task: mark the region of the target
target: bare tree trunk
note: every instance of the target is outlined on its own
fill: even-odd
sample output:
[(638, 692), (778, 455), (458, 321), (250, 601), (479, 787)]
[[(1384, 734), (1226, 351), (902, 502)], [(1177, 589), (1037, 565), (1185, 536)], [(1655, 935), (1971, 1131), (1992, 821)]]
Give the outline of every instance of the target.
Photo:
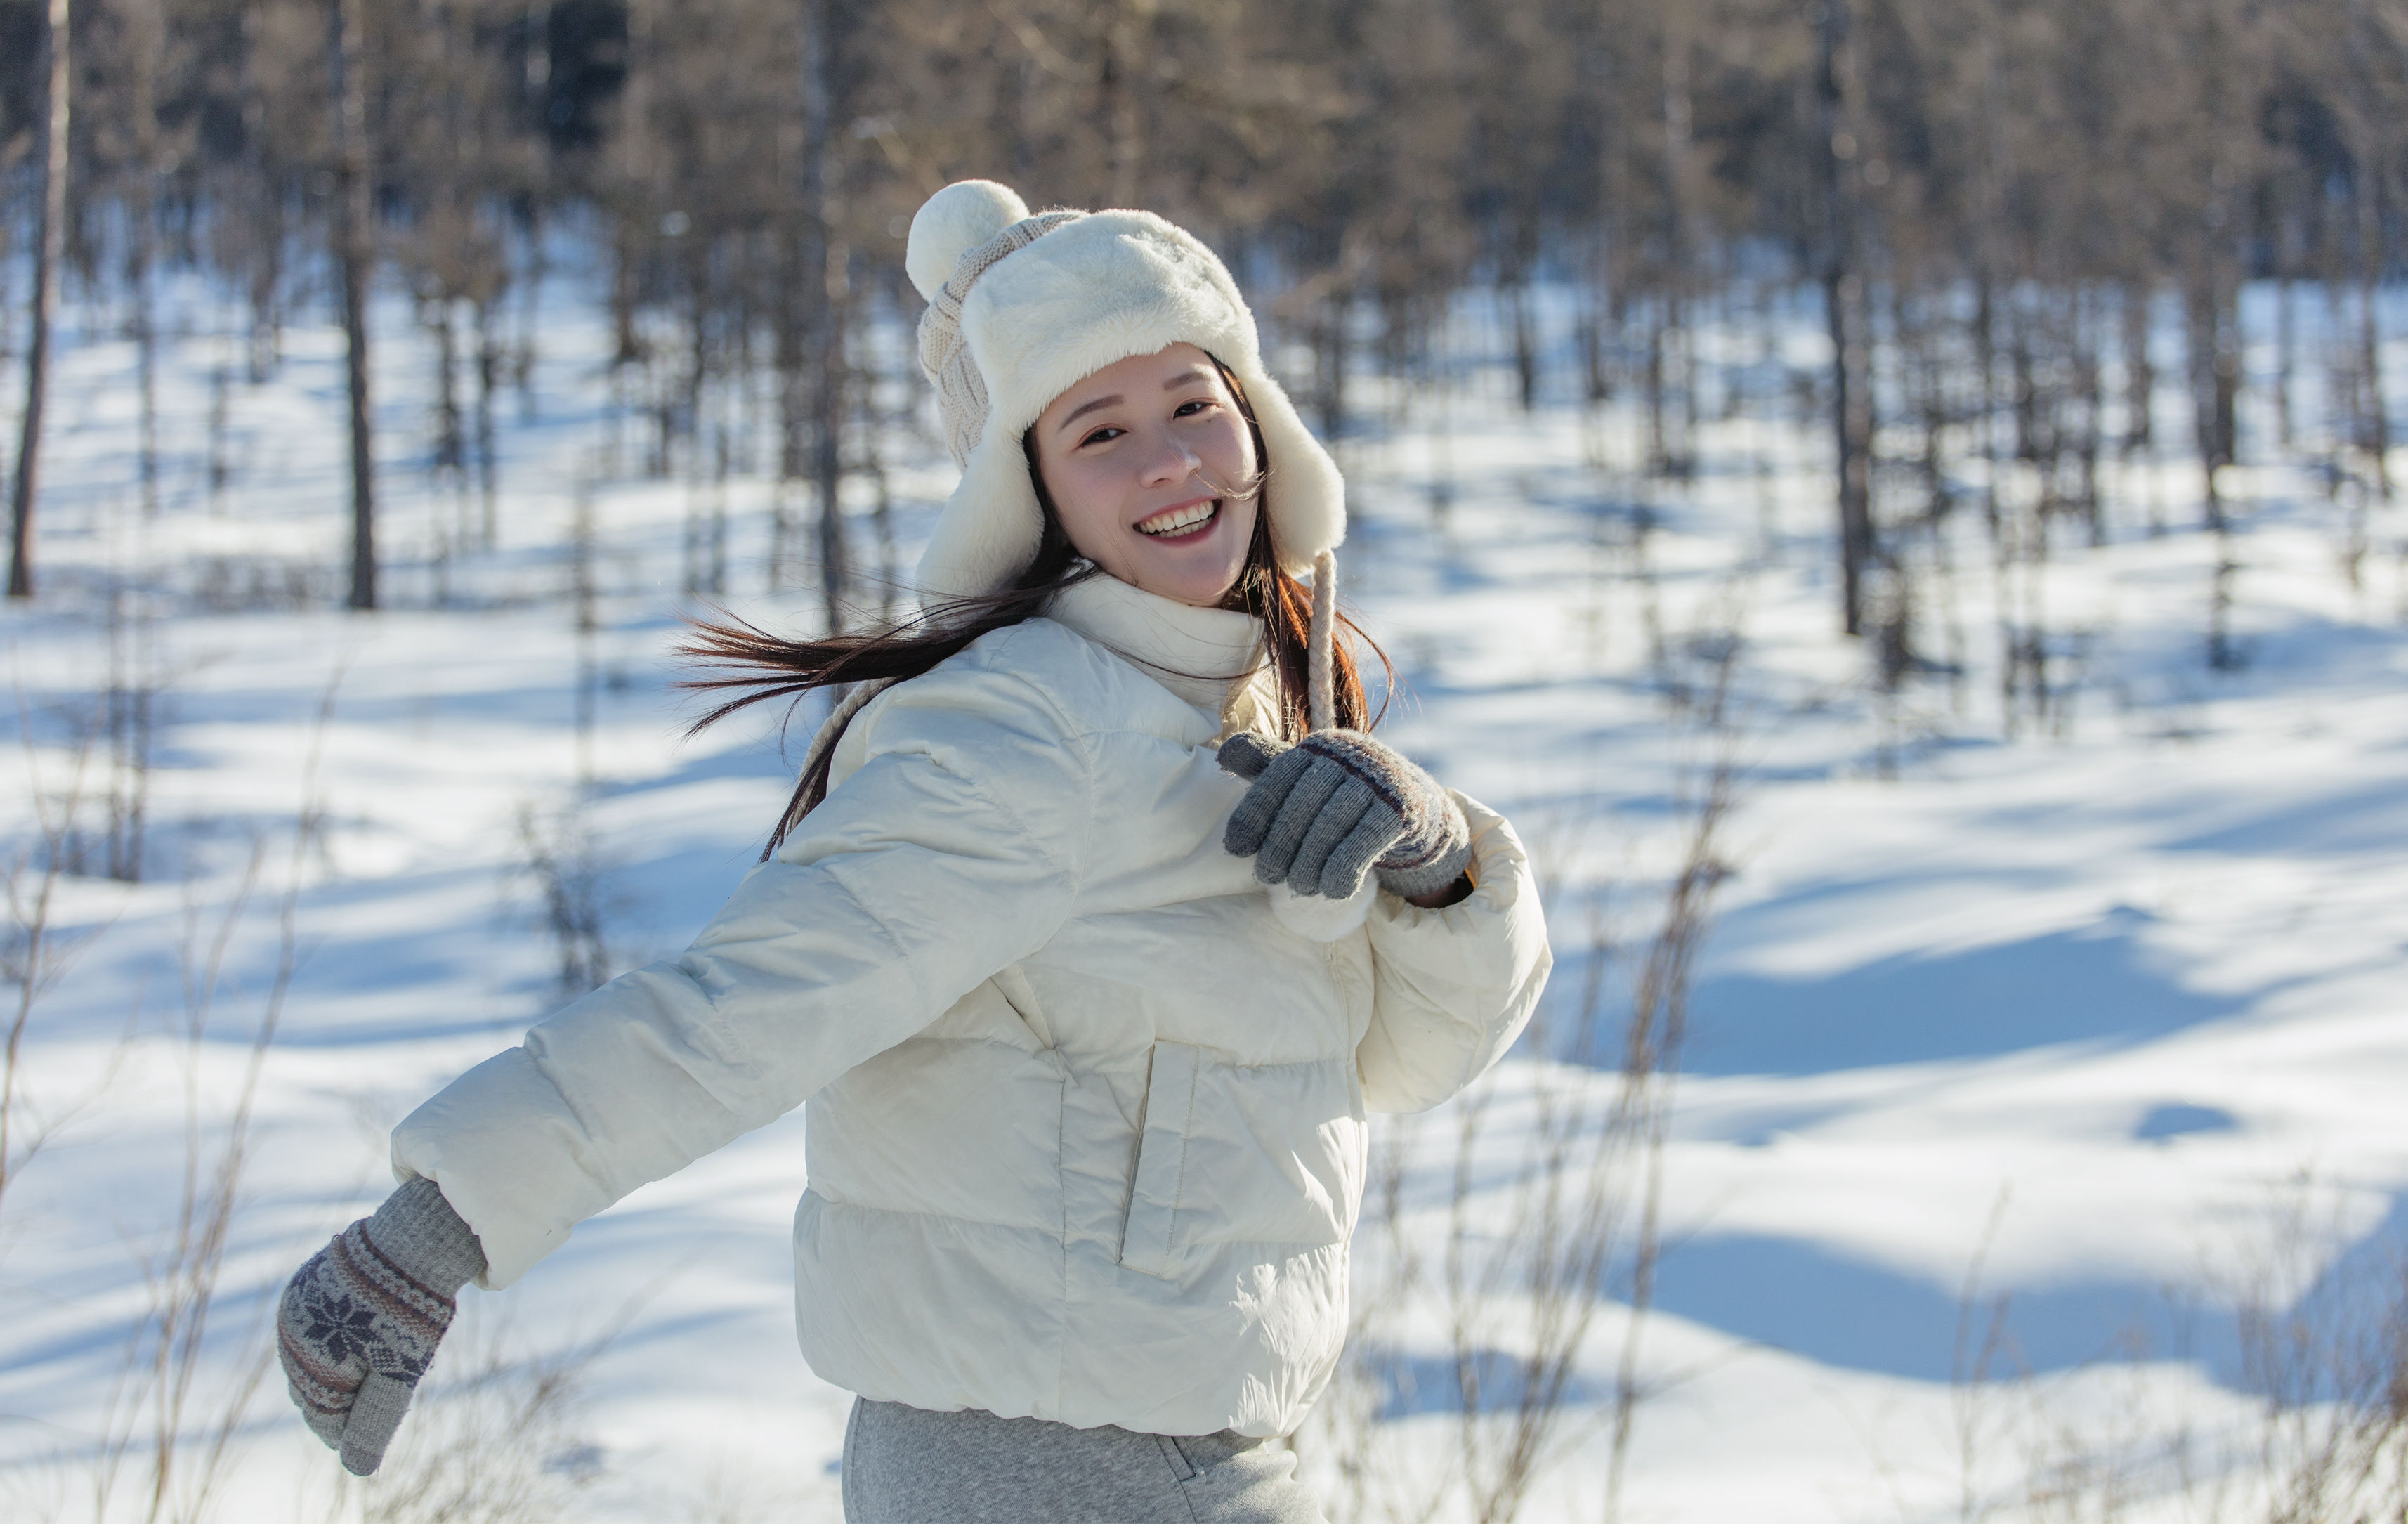
[[(626, 71), (621, 104), (622, 125), (618, 135), (624, 195), (638, 208), (646, 204), (651, 165), (643, 149), (648, 145), (652, 99), (652, 7), (649, 0), (631, 0), (626, 8)], [(614, 337), (613, 367), (622, 369), (644, 357), (644, 348), (636, 323), (639, 296), (638, 262), (642, 255), (630, 208), (623, 208), (615, 223), (611, 303)]]
[(434, 377), (437, 434), (432, 462), (437, 473), (451, 475), (456, 487), (466, 469), (467, 453), (464, 415), (459, 401), (457, 380), (459, 362), (454, 302), (448, 294), (421, 302), (422, 320), (435, 340), (437, 352)]
[[(249, 289), (251, 321), (246, 359), (246, 379), (252, 386), (264, 383), (273, 376), (280, 360), (280, 284), (284, 252), (283, 223), (280, 207), (265, 219)], [(271, 207), (277, 205), (275, 196), (265, 197)]]
[[(2123, 391), (2125, 427), (2118, 449), (2125, 467), (2124, 478), (2128, 485), (2132, 457), (2141, 453), (2145, 468), (2154, 453), (2155, 438), (2154, 420), (2157, 376), (2151, 347), (2155, 292), (2145, 277), (2126, 281), (2118, 294), (2122, 334), (2121, 349), (2125, 373)], [(2145, 476), (2143, 483), (2149, 534), (2154, 537), (2164, 533), (2162, 512), (2153, 472)]]
[(1659, 292), (1657, 299), (1645, 305), (1646, 339), (1643, 369), (1647, 430), (1646, 472), (1651, 476), (1663, 475), (1667, 468), (1670, 450), (1666, 419), (1666, 300)]
[[(711, 366), (708, 314), (710, 296), (705, 274), (709, 255), (696, 249), (689, 251), (695, 266), (689, 293), (689, 361), (681, 387), (681, 397), (673, 409), (666, 399), (660, 412), (665, 453), (669, 437), (681, 427), (688, 440), (684, 472), (686, 486), (681, 531), (682, 585), (686, 593), (715, 592), (703, 567), (705, 510), (702, 500), (706, 438), (704, 415)], [(673, 413), (681, 421), (672, 424)]]
[(2236, 412), (2239, 360), (2234, 298), (2212, 267), (2186, 294), (2195, 440), (2200, 460), (2208, 527), (2220, 532), (2226, 527), (2220, 468), (2234, 464), (2236, 457)]
[(434, 600), (438, 607), (450, 607), (452, 560), (467, 542), (466, 513), (466, 448), (456, 382), (458, 350), (452, 298), (447, 294), (419, 303), (420, 319), (436, 341), (435, 389), (436, 435), (429, 486), (438, 491), (448, 489), (452, 510), (448, 528), (438, 513), (429, 513), (436, 540), (431, 548), (435, 584)]
[(538, 416), (538, 403), (533, 381), (538, 354), (537, 330), (540, 313), (541, 290), (549, 270), (545, 224), (540, 210), (530, 212), (527, 220), (525, 269), (519, 282), (520, 295), (518, 334), (509, 354), (510, 378), (519, 396), (521, 424), (533, 424)]
[(1945, 364), (1933, 351), (1938, 325), (1929, 306), (1920, 301), (1911, 304), (1902, 293), (1892, 292), (1892, 324), (1907, 381), (1903, 390), (1916, 417), (1920, 447), (1917, 469), (1922, 480), (1925, 519), (1937, 551), (1942, 524), (1951, 505), (1944, 439), (1948, 419), (1948, 401), (1944, 388)]
[(2036, 375), (2037, 366), (2033, 330), (2035, 321), (2022, 292), (2009, 294), (2009, 373), (2012, 380), (2011, 404), (2014, 425), (2014, 458), (2036, 466), (2042, 464), (2049, 452), (2042, 437), (2042, 399)]
[(792, 503), (796, 483), (804, 472), (804, 420), (807, 410), (804, 371), (805, 346), (803, 301), (798, 277), (781, 282), (773, 301), (770, 366), (777, 381), (775, 464), (767, 580), (767, 591), (774, 596), (787, 585), (796, 528)]
[(499, 385), (503, 353), (495, 312), (497, 298), (479, 299), (475, 309), (477, 338), (477, 390), (474, 407), (474, 433), (479, 472), (480, 508), (479, 542), (481, 549), (489, 551), (496, 546), (498, 474), (493, 398)]
[(2153, 412), (2155, 404), (2156, 372), (2150, 347), (2153, 293), (2144, 281), (2132, 281), (2122, 287), (2119, 303), (2123, 332), (2122, 352), (2126, 378), (2124, 389), (2126, 425), (2120, 443), (2121, 452), (2127, 455), (2154, 444)]
[(1606, 305), (1598, 282), (1594, 279), (1584, 294), (1579, 320), (1578, 339), (1582, 361), (1585, 401), (1593, 407), (1607, 400), (1612, 395), (1605, 344)]
[(1845, 184), (1858, 150), (1847, 128), (1840, 61), (1850, 22), (1845, 0), (1828, 0), (1819, 9), (1817, 68), (1818, 118), (1824, 147), (1827, 228), (1823, 284), (1828, 324), (1833, 348), (1833, 421), (1836, 444), (1843, 628), (1851, 636), (1861, 635), (1864, 625), (1864, 574), (1875, 553), (1870, 507), (1871, 400), (1870, 387), (1870, 330), (1867, 296), (1857, 266), (1853, 199)]
[(131, 328), (136, 344), (138, 420), (137, 465), (141, 514), (146, 521), (155, 517), (159, 508), (159, 467), (157, 443), (157, 340), (152, 285), (156, 221), (155, 192), (160, 173), (156, 95), (158, 57), (165, 46), (165, 17), (159, 1), (120, 6), (126, 27), (129, 127), (134, 139), (135, 176), (126, 211), (131, 233), (127, 274), (133, 309)]
[(230, 475), (227, 447), (231, 400), (231, 351), (233, 340), (228, 318), (228, 332), (220, 335), (219, 358), (212, 368), (206, 429), (208, 442), (205, 471), (208, 501), (212, 514), (223, 511), (222, 493)]
[(245, 151), (241, 166), (248, 183), (243, 210), (251, 223), (246, 247), (250, 325), (246, 352), (246, 380), (254, 387), (269, 380), (280, 360), (280, 278), (285, 250), (285, 204), (278, 187), (277, 169), (269, 163), (266, 93), (256, 72), (262, 7), (245, 6), (238, 14), (242, 65), (238, 77)]
[(70, 32), (69, 0), (50, 0), (46, 36), (50, 56), (42, 203), (39, 219), (21, 439), (12, 496), (12, 544), (7, 597), (29, 599), (33, 593), (31, 530), (37, 486), (42, 414), (47, 387), (50, 338), (56, 308), (60, 267), (64, 259), (69, 138)]
[(337, 0), (335, 7), (338, 179), (337, 235), (347, 357), (353, 518), (352, 552), (348, 606), (357, 611), (377, 609), (379, 568), (376, 548), (367, 305), (372, 252), (370, 248), (371, 188), (366, 137), (365, 65), (366, 0)]
[(1154, 0), (1114, 0), (1106, 12), (1097, 80), (1102, 118), (1109, 133), (1106, 181), (1110, 207), (1129, 208), (1139, 204), (1145, 147), (1140, 91), (1147, 87), (1142, 77), (1150, 72), (1148, 56), (1154, 20)]
[(1512, 334), (1519, 406), (1526, 414), (1535, 410), (1539, 379), (1538, 338), (1530, 307), (1526, 279), (1517, 255), (1515, 266), (1502, 293), (1510, 316)]
[(817, 372), (812, 389), (812, 474), (818, 496), (818, 549), (825, 630), (832, 634), (843, 626), (843, 601), (850, 576), (841, 505), (842, 439), (848, 387), (845, 309), (849, 300), (848, 254), (838, 236), (836, 209), (841, 183), (834, 121), (838, 87), (839, 0), (805, 0), (803, 199), (807, 223), (805, 297), (816, 304), (818, 320), (812, 336)]
[(1599, 211), (1586, 245), (1587, 279), (1582, 291), (1577, 335), (1582, 362), (1585, 401), (1593, 407), (1607, 400), (1612, 393), (1612, 377), (1607, 348), (1606, 327), (1610, 320), (1608, 290), (1611, 280), (1607, 225), (1604, 211)]
[[(864, 468), (870, 474), (875, 489), (872, 525), (879, 555), (878, 592), (881, 621), (893, 619), (900, 574), (895, 531), (890, 475), (884, 464), (881, 437), (886, 420), (872, 411), (864, 433), (865, 453)], [(866, 390), (875, 397), (875, 377), (865, 378)]]
[(137, 473), (141, 516), (146, 520), (156, 518), (160, 505), (157, 435), (157, 344), (151, 276), (150, 223), (154, 214), (148, 195), (142, 195), (129, 219), (136, 223), (136, 238), (141, 251), (135, 256), (131, 280), (137, 361), (138, 422), (137, 426)]
[[(1692, 264), (1703, 251), (1704, 241), (1696, 226), (1695, 198), (1692, 193), (1692, 130), (1691, 47), (1685, 6), (1674, 5), (1664, 8), (1660, 80), (1666, 194), (1667, 260), (1659, 319), (1650, 333), (1650, 375), (1653, 469), (1685, 482), (1694, 474), (1693, 450), (1697, 414), (1697, 376), (1689, 330), (1693, 296), (1699, 285)], [(1677, 388), (1680, 400), (1679, 429), (1667, 429), (1665, 416), (1666, 392)]]
[(2362, 377), (2359, 445), (2368, 455), (2377, 492), (2383, 501), (2390, 502), (2394, 492), (2387, 460), (2390, 438), (2382, 369), (2378, 299), (2381, 266), (2379, 192), (2364, 153), (2357, 155), (2356, 194), (2360, 286), (2359, 371)]
[(2099, 468), (2103, 405), (2099, 330), (2100, 297), (2094, 287), (2078, 287), (2072, 298), (2075, 394), (2082, 412), (2074, 445), (2079, 473), (2078, 497), (2092, 547), (2105, 545), (2107, 533)]
[(1351, 367), (1351, 345), (1353, 286), (1340, 273), (1316, 307), (1313, 327), (1314, 398), (1324, 439), (1334, 441), (1343, 433), (1347, 404), (1347, 383)]
[(720, 387), (721, 416), (714, 426), (713, 474), (709, 525), (706, 583), (712, 597), (724, 596), (726, 590), (729, 524), (729, 489), (733, 432), (726, 411), (727, 385)]
[(595, 646), (599, 626), (597, 604), (597, 530), (591, 482), (580, 474), (575, 484), (572, 510), (570, 587), (574, 629), (577, 636), (577, 664), (574, 726), (576, 740), (576, 797), (582, 803), (595, 773), (594, 749), (597, 699)]
[[(849, 552), (841, 507), (842, 461), (841, 449), (848, 386), (845, 315), (841, 291), (832, 289), (824, 313), (820, 344), (818, 382), (814, 390), (815, 417), (813, 475), (818, 493), (818, 552), (825, 626), (830, 633), (842, 628), (844, 600), (850, 582)], [(833, 289), (845, 280), (840, 250), (829, 262), (828, 279)]]
[(1990, 273), (1985, 267), (1976, 276), (1975, 309), (1971, 321), (1981, 454), (1984, 460), (1984, 517), (1986, 532), (1994, 548), (2000, 543), (2003, 531), (1999, 486), (2000, 472), (1998, 421), (1996, 318), (1996, 297)]
[(2275, 406), (2278, 445), (2286, 453), (2293, 447), (2295, 435), (2293, 402), (2296, 337), (2293, 294), (2294, 281), (2287, 268), (2276, 280), (2276, 347)]

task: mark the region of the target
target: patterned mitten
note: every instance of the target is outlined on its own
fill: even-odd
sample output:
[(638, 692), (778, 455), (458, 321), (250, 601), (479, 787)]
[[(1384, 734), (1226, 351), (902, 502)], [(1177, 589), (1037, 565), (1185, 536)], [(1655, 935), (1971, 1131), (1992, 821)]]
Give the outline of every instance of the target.
[(403, 1185), (370, 1217), (355, 1221), (302, 1266), (284, 1290), (278, 1315), (279, 1352), (292, 1396), (311, 1431), (358, 1476), (374, 1474), (453, 1314), (458, 1291), (486, 1267), (476, 1234), (447, 1202), (434, 1181), (419, 1178)]
[(1222, 743), (1217, 759), (1227, 771), (1255, 780), (1228, 820), (1224, 845), (1234, 855), (1255, 857), (1255, 878), (1266, 884), (1286, 883), (1297, 895), (1348, 899), (1358, 890), (1367, 869), (1375, 873), (1382, 887), (1403, 898), (1427, 898), (1455, 884), (1470, 860), (1469, 833), (1460, 808), (1426, 771), (1366, 735), (1347, 728), (1315, 731), (1292, 747), (1257, 733), (1240, 733)]

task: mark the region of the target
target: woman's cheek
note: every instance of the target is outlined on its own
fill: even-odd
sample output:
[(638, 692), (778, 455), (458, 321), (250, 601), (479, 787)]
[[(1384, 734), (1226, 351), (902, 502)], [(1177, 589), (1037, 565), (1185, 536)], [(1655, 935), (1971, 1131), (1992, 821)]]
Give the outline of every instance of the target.
[(1056, 508), (1074, 547), (1092, 559), (1106, 542), (1104, 526), (1111, 515), (1092, 468), (1082, 469), (1082, 463), (1074, 462), (1062, 475), (1062, 491), (1057, 493)]

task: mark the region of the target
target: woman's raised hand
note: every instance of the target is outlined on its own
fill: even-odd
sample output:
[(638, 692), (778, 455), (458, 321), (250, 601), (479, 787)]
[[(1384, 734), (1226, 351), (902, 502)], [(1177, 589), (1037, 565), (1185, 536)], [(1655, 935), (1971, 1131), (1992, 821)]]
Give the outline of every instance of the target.
[(1347, 899), (1356, 893), (1368, 870), (1383, 887), (1411, 900), (1440, 894), (1459, 880), (1470, 859), (1469, 830), (1458, 804), (1426, 771), (1359, 731), (1329, 728), (1312, 733), (1292, 747), (1258, 733), (1241, 732), (1221, 744), (1217, 758), (1224, 769), (1254, 781), (1228, 821), (1224, 844), (1233, 855), (1255, 857), (1255, 878), (1266, 884), (1286, 883), (1297, 895)]
[(292, 1397), (308, 1426), (354, 1475), (375, 1473), (454, 1312), (456, 1294), (487, 1266), (479, 1240), (430, 1179), (407, 1182), (371, 1216), (354, 1222), (297, 1271), (283, 1293), (278, 1315), (279, 1353)]

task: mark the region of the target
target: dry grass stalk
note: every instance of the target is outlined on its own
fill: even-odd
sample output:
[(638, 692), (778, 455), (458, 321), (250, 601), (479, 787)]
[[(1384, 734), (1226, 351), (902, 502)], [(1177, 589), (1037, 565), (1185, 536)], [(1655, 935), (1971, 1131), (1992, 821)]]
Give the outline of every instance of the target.
[(427, 1384), (376, 1477), (350, 1483), (362, 1524), (546, 1524), (567, 1514), (576, 1487), (599, 1472), (600, 1451), (577, 1442), (578, 1410), (583, 1378), (608, 1340), (591, 1342), (554, 1355), (519, 1359), (510, 1355), (506, 1331), (481, 1341), (474, 1327), (456, 1330), (437, 1368), (466, 1366), (465, 1374)]
[(521, 871), (533, 879), (542, 899), (546, 929), (551, 933), (558, 959), (558, 987), (563, 997), (580, 996), (608, 981), (612, 971), (612, 956), (606, 930), (607, 910), (603, 881), (607, 870), (590, 827), (583, 822), (581, 798), (549, 820), (531, 803), (522, 803), (517, 817), (522, 854)]
[[(2263, 1221), (2218, 1260), (2229, 1268), (2216, 1290), (2231, 1303), (2241, 1389), (2256, 1399), (2254, 1416), (2166, 1410), (2162, 1390), (2140, 1364), (2131, 1365), (2130, 1391), (2110, 1402), (2082, 1391), (2105, 1373), (2095, 1366), (2052, 1375), (1999, 1370), (2014, 1356), (2004, 1328), (2005, 1299), (1981, 1302), (1977, 1261), (1963, 1301), (1952, 1398), (1959, 1432), (1959, 1520), (2011, 1518), (2022, 1524), (2369, 1524), (2408, 1518), (2408, 1262), (2397, 1254), (2328, 1261), (2330, 1247), (2349, 1238), (2333, 1214), (2317, 1211), (2318, 1184), (2303, 1174), (2290, 1182)], [(1993, 1445), (2020, 1449), (2020, 1473), (2005, 1474), (1991, 1466)], [(2153, 1354), (2136, 1331), (2114, 1355), (2139, 1362)]]
[[(1419, 1129), (1413, 1117), (1384, 1124), (1375, 1151), (1364, 1220), (1351, 1360), (1298, 1449), (1332, 1452), (1341, 1492), (1330, 1502), (1338, 1519), (1417, 1524), (1436, 1517), (1458, 1492), (1468, 1517), (1500, 1524), (1521, 1515), (1536, 1486), (1575, 1436), (1565, 1421), (1582, 1407), (1578, 1371), (1612, 1277), (1627, 1275), (1629, 1316), (1608, 1412), (1611, 1451), (1604, 1512), (1614, 1517), (1634, 1416), (1646, 1395), (1640, 1374), (1640, 1332), (1655, 1287), (1672, 1076), (1685, 1033), (1687, 996), (1716, 887), (1727, 875), (1719, 845), (1739, 780), (1728, 704), (1741, 642), (1734, 637), (1716, 642), (1713, 683), (1680, 696), (1675, 709), (1711, 738), (1714, 755), (1689, 811), (1683, 856), (1634, 981), (1631, 1009), (1612, 1083), (1555, 1062), (1515, 1065), (1509, 1078), (1526, 1116), (1527, 1137), (1502, 1185), (1482, 1178), (1501, 1099), (1499, 1075), (1488, 1076), (1457, 1102), (1442, 1245), (1432, 1266), (1415, 1243), (1403, 1197)], [(1400, 1384), (1396, 1319), (1434, 1295), (1442, 1310), (1450, 1363), (1454, 1452), (1444, 1468), (1414, 1470), (1383, 1433)], [(1548, 1002), (1527, 1040), (1540, 1053), (1596, 1054), (1602, 1045), (1616, 947), (1602, 913), (1593, 915), (1582, 982), (1569, 999)]]
[(219, 995), (231, 985), (227, 957), (261, 883), (268, 843), (256, 840), (243, 870), (206, 936), (199, 906), (188, 899), (179, 956), (182, 989), (181, 1020), (172, 1031), (180, 1065), (184, 1143), (176, 1218), (162, 1247), (138, 1256), (150, 1304), (128, 1333), (124, 1358), (107, 1411), (93, 1474), (93, 1517), (107, 1520), (124, 1463), (138, 1447), (145, 1459), (139, 1513), (146, 1524), (195, 1524), (208, 1517), (236, 1459), (236, 1441), (272, 1355), (265, 1316), (274, 1298), (261, 1298), (236, 1359), (204, 1405), (194, 1403), (228, 1248), (240, 1204), (260, 1085), (300, 956), (296, 910), (307, 865), (323, 832), (316, 778), (341, 675), (338, 669), (323, 691), (307, 745), (296, 815), (286, 844), (282, 886), (275, 903), (277, 962), (244, 1041), (243, 1071), (224, 1116), (210, 1119), (202, 1070), (220, 1031)]
[[(5, 1206), (7, 1186), (44, 1143), (47, 1129), (28, 1117), (21, 1088), (24, 1042), (36, 1004), (65, 970), (52, 924), (64, 845), (79, 798), (82, 765), (89, 754), (89, 740), (77, 753), (73, 785), (63, 798), (54, 800), (35, 777), (30, 792), (37, 812), (39, 844), (12, 855), (4, 879), (9, 914), (7, 941), (0, 952), (0, 970), (15, 988), (4, 1052), (0, 1052), (0, 1206)], [(27, 757), (33, 763), (30, 728), (27, 725)]]

